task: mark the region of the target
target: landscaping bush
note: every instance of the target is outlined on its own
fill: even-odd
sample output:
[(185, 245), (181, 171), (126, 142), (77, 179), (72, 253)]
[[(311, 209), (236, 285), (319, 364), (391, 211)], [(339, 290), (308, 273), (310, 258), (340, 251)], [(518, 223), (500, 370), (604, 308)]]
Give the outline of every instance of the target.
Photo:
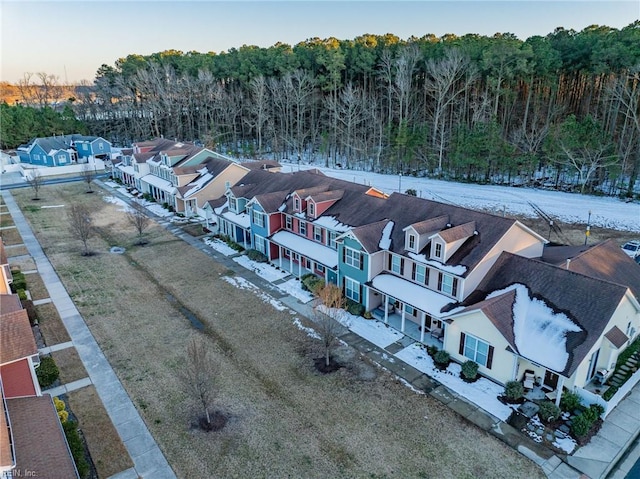
[(346, 303), (346, 310), (350, 313), (357, 316), (361, 316), (365, 313), (365, 309), (364, 305), (354, 301), (347, 298)]
[(576, 393), (569, 391), (564, 391), (561, 397), (560, 405), (561, 411), (571, 412), (582, 408), (580, 397)]
[(575, 438), (577, 439), (585, 437), (588, 433), (590, 429), (592, 424), (584, 414), (580, 414), (573, 419), (571, 426), (571, 431)]
[(365, 313), (363, 315), (364, 318), (367, 319), (372, 319), (373, 317), (371, 312), (369, 311), (365, 311)]
[(469, 360), (462, 364), (461, 371), (461, 375), (462, 379), (466, 382), (475, 382), (478, 378), (478, 369), (479, 365), (475, 362), (471, 360)]
[(248, 258), (256, 262), (260, 263), (264, 263), (268, 261), (268, 260), (267, 256), (263, 253), (257, 250), (253, 249), (249, 249), (246, 253)]
[(320, 278), (312, 273), (307, 273), (301, 277), (302, 289), (316, 294), (316, 292), (320, 287), (324, 286), (325, 282), (324, 279)]
[(521, 399), (524, 395), (524, 388), (522, 383), (518, 381), (508, 381), (505, 386), (504, 396), (510, 401), (517, 401)]
[(439, 350), (433, 357), (434, 362), (437, 368), (442, 370), (446, 369), (450, 362), (450, 356), (448, 352), (443, 350)]
[(15, 294), (20, 290), (27, 290), (27, 284), (25, 276), (20, 270), (12, 272), (13, 281), (11, 285), (11, 289)]
[(437, 346), (435, 346), (429, 345), (431, 346), (427, 346), (426, 350), (430, 357), (434, 358), (435, 355), (438, 351), (439, 350)]
[(77, 423), (74, 421), (67, 421), (62, 424), (66, 438), (80, 477), (84, 478), (88, 477), (90, 470), (89, 464), (87, 462), (85, 456), (85, 452), (83, 443), (77, 428)]
[(604, 413), (604, 409), (601, 405), (597, 404), (591, 404), (582, 414), (592, 423), (596, 421)]
[(52, 357), (46, 356), (41, 358), (39, 367), (36, 370), (36, 375), (41, 388), (47, 388), (57, 380), (59, 376), (59, 371)]
[(611, 386), (603, 393), (602, 397), (605, 401), (609, 401), (617, 392), (619, 388), (619, 386)]
[(38, 319), (37, 313), (34, 305), (32, 300), (22, 300), (21, 303), (23, 307), (27, 312), (30, 323), (32, 326), (35, 325)]
[(556, 421), (560, 416), (561, 412), (560, 408), (553, 403), (549, 401), (544, 401), (539, 404), (539, 408), (538, 415), (541, 421), (545, 423), (552, 423)]
[(25, 290), (23, 289), (18, 289), (17, 292), (18, 296), (21, 301), (26, 301), (27, 299), (27, 295)]

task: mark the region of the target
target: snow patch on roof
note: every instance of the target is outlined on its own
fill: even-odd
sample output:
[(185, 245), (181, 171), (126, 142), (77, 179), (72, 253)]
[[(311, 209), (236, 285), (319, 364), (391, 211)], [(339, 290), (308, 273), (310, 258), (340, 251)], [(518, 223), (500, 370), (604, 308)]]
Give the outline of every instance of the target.
[(313, 221), (313, 224), (324, 227), (334, 231), (344, 232), (349, 231), (352, 227), (348, 225), (344, 224), (340, 222), (333, 216), (322, 216)]
[(200, 177), (196, 180), (187, 185), (192, 187), (184, 193), (183, 196), (185, 198), (193, 194), (201, 189), (206, 183), (210, 181), (214, 177), (210, 173), (206, 172), (206, 168), (201, 169), (203, 170), (199, 170), (201, 173), (204, 172), (203, 176)]
[(279, 231), (271, 237), (271, 241), (295, 252), (300, 252), (305, 256), (321, 264), (330, 268), (336, 268), (338, 261), (338, 256), (336, 251), (330, 248), (308, 239), (286, 231)]
[(582, 329), (563, 313), (556, 313), (542, 300), (531, 298), (527, 286), (520, 284), (515, 284), (503, 289), (495, 291), (487, 295), (487, 300), (515, 289), (516, 296), (513, 308), (513, 327), (515, 343), (519, 354), (541, 365), (558, 372), (565, 370), (569, 356), (566, 345), (568, 332), (580, 332)]
[(389, 221), (385, 226), (382, 232), (381, 238), (378, 245), (380, 249), (385, 250), (389, 250), (391, 243), (391, 235), (394, 225), (394, 221)]
[(427, 259), (426, 255), (409, 252), (408, 255), (411, 258), (417, 261), (426, 265), (433, 266), (437, 268), (442, 271), (450, 273), (456, 275), (463, 275), (467, 271), (467, 267), (463, 265), (446, 265), (437, 261)]
[(215, 214), (220, 215), (224, 209), (228, 207), (228, 199), (224, 204), (218, 207), (214, 208), (214, 210)]

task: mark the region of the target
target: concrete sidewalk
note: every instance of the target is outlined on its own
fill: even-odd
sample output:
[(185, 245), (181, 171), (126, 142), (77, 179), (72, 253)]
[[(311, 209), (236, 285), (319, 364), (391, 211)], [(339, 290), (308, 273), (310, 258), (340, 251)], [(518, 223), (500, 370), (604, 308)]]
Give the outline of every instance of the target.
[(137, 477), (159, 479), (176, 477), (174, 473), (100, 348), (64, 287), (29, 226), (9, 190), (3, 190), (2, 195), (26, 247), (36, 264), (38, 271), (82, 361), (97, 392), (100, 397), (134, 464), (134, 470), (123, 471), (122, 477)]

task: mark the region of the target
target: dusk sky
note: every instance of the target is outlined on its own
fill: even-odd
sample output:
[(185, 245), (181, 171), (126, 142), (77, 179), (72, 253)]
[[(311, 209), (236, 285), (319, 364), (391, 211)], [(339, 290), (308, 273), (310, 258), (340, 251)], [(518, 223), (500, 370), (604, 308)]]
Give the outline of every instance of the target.
[(352, 2), (334, 1), (237, 1), (227, 2), (205, 1), (60, 1), (0, 0), (1, 32), (1, 60), (0, 81), (16, 82), (27, 72), (44, 72), (58, 76), (61, 82), (92, 81), (98, 68), (103, 64), (113, 65), (116, 60), (129, 54), (149, 54), (169, 49), (216, 53), (246, 44), (267, 47), (279, 42), (293, 45), (312, 37), (350, 39), (366, 33), (377, 34), (393, 33), (403, 39), (413, 36), (475, 33), (490, 36), (497, 32), (511, 32), (523, 40), (534, 35), (546, 35), (559, 26), (579, 31), (594, 23), (620, 29), (640, 18), (640, 1), (529, 1), (521, 0), (499, 1), (418, 1), (398, 2), (365, 0)]

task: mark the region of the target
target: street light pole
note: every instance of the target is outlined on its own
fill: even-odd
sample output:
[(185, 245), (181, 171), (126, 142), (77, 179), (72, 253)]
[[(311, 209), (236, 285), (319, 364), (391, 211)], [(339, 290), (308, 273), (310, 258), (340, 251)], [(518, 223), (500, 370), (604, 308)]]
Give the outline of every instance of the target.
[(401, 184), (402, 176), (402, 172), (400, 172), (399, 175), (399, 181), (398, 192), (401, 193)]
[(589, 236), (590, 236), (590, 219), (593, 211), (589, 210), (588, 215), (588, 220), (586, 229), (585, 234), (585, 240), (584, 245), (587, 245)]

